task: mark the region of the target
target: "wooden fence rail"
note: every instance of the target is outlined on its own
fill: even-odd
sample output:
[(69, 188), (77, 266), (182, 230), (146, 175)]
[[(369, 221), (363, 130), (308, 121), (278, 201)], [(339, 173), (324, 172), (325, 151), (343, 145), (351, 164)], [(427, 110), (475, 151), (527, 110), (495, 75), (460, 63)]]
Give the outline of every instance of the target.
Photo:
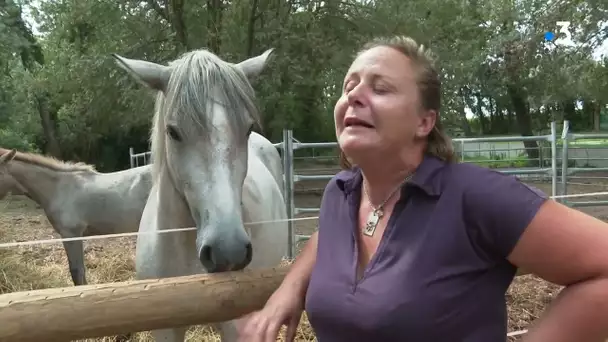
[(163, 328), (212, 323), (233, 319), (262, 307), (274, 290), (279, 286), (289, 267), (272, 268), (272, 269), (179, 277), (38, 290), (0, 295), (0, 342), (14, 341), (27, 342), (41, 341), (50, 342), (116, 335)]

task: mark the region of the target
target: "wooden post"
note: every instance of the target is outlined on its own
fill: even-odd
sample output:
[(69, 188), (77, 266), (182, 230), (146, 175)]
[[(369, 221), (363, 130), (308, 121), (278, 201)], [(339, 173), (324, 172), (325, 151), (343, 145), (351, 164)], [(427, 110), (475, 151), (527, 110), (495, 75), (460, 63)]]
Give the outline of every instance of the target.
[(281, 283), (289, 267), (281, 267), (272, 269), (189, 276), (182, 277), (47, 289), (0, 295), (0, 342), (9, 341), (32, 342), (37, 341), (54, 342), (122, 334), (165, 328), (220, 322), (233, 319), (263, 307), (269, 297)]

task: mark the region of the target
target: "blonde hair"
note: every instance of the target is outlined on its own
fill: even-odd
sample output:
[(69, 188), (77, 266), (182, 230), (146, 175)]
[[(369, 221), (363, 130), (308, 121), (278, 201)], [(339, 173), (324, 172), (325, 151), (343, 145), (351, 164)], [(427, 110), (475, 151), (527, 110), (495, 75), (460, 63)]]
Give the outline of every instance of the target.
[[(447, 162), (456, 162), (457, 158), (451, 140), (446, 133), (441, 122), (439, 114), (441, 103), (441, 81), (437, 70), (434, 64), (435, 62), (432, 52), (423, 45), (419, 45), (414, 39), (406, 36), (395, 36), (391, 37), (382, 37), (374, 39), (364, 45), (357, 55), (375, 47), (383, 46), (390, 47), (400, 52), (410, 59), (417, 72), (416, 80), (420, 95), (422, 107), (426, 110), (435, 110), (438, 114), (435, 125), (429, 134), (426, 152), (427, 153)], [(349, 169), (353, 166), (341, 149), (339, 152), (340, 166), (344, 169)]]

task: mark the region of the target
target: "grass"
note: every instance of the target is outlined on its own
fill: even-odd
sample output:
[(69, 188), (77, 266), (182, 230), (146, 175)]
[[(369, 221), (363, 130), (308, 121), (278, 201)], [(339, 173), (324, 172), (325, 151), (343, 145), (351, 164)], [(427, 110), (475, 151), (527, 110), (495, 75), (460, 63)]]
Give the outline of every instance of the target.
[[(568, 140), (568, 145), (571, 146), (576, 146), (581, 147), (588, 146), (599, 147), (603, 147), (608, 148), (608, 139), (581, 139), (579, 140)], [(557, 142), (557, 146), (561, 146), (563, 142), (563, 140), (558, 138)]]
[[(55, 287), (72, 286), (67, 267), (67, 260), (61, 244), (54, 244), (5, 249), (0, 249), (0, 293), (5, 293)], [(134, 267), (134, 238), (121, 238), (86, 242), (85, 244), (87, 275), (89, 283), (94, 284), (122, 281), (133, 279)], [(545, 282), (533, 276), (528, 275), (516, 279), (508, 292), (509, 331), (525, 329), (533, 320), (537, 318), (559, 291), (560, 287)], [(33, 240), (56, 237), (41, 210), (28, 200), (16, 197), (5, 201), (0, 201), (0, 242)], [(186, 341), (220, 341), (216, 331), (208, 326), (194, 326), (188, 332)], [(314, 334), (304, 314), (296, 338), (297, 342), (315, 341)], [(144, 342), (152, 341), (150, 334), (146, 332), (134, 334), (132, 341)], [(82, 340), (89, 342), (106, 342), (115, 341), (114, 337)], [(517, 341), (519, 338), (511, 338), (510, 341)]]
[[(517, 168), (526, 167), (531, 160), (526, 156), (522, 155), (515, 157), (511, 157), (507, 158), (506, 153), (491, 153), (487, 156), (478, 154), (467, 153), (464, 158), (465, 163), (471, 163), (490, 168)], [(300, 159), (295, 159), (294, 164), (294, 169), (298, 170), (314, 168), (331, 167), (338, 168), (338, 157), (335, 155), (318, 155), (313, 158), (311, 157), (304, 157)]]
[(608, 147), (608, 139), (585, 139), (583, 140), (579, 140), (569, 141), (569, 144), (578, 145), (603, 145), (607, 147)]
[(522, 168), (528, 166), (529, 159), (523, 156), (507, 158), (505, 157), (502, 158), (494, 156), (475, 156), (465, 155), (463, 161), (467, 163), (475, 164), (477, 165), (494, 169), (495, 168)]

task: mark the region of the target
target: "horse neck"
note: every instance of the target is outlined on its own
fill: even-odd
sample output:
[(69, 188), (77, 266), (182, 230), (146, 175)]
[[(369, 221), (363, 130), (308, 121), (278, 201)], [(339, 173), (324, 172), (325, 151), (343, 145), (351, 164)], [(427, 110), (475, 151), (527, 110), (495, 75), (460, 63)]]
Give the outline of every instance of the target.
[(68, 180), (76, 181), (74, 173), (57, 171), (46, 167), (15, 160), (9, 162), (9, 173), (26, 191), (29, 198), (36, 202), (44, 208), (47, 208), (52, 201), (57, 195), (59, 188), (59, 183), (63, 186), (67, 185), (65, 181)]

